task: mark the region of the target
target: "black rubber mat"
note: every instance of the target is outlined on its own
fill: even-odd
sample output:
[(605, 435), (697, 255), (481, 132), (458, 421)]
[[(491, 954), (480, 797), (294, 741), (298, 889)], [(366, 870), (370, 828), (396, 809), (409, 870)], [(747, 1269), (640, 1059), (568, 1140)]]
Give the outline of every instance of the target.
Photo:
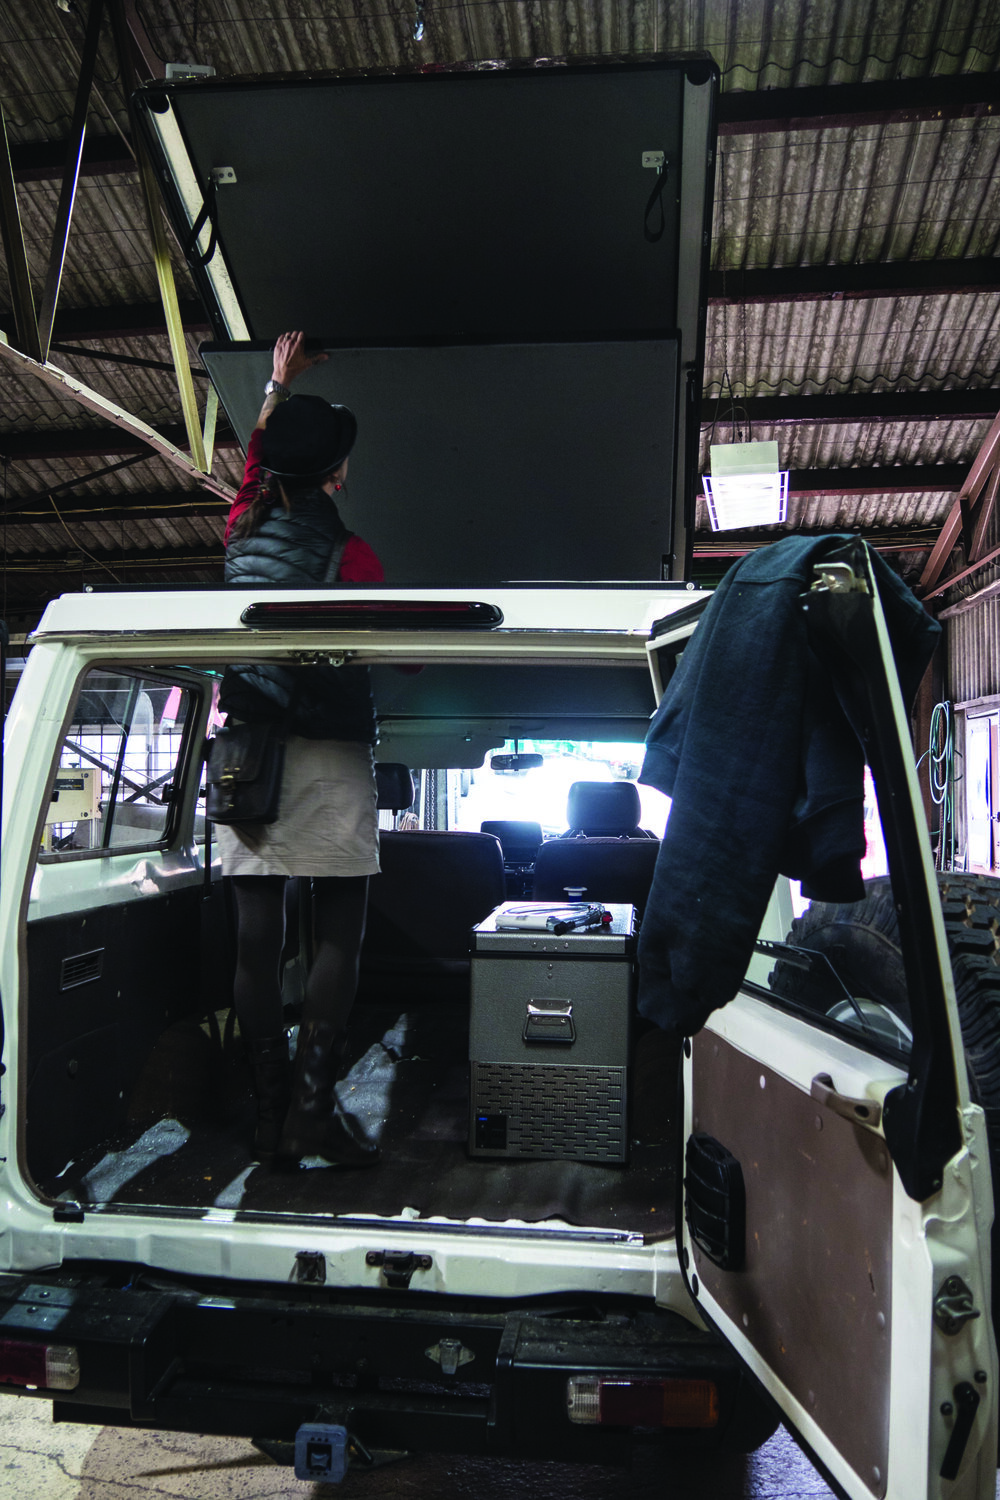
[[(93, 1206), (110, 1204), (251, 1210), (255, 1212), (485, 1220), (560, 1221), (578, 1227), (629, 1232), (660, 1239), (673, 1231), (674, 1147), (671, 1111), (677, 1060), (659, 1032), (647, 1032), (637, 1044), (632, 1072), (632, 1144), (629, 1164), (612, 1166), (570, 1161), (488, 1161), (468, 1156), (468, 1081), (466, 1012), (459, 1006), (424, 1004), (411, 1011), (381, 1004), (356, 1008), (351, 1037), (352, 1068), (339, 1086), (342, 1101), (380, 1142), (382, 1159), (374, 1169), (348, 1170), (309, 1160), (290, 1170), (267, 1170), (251, 1160), (253, 1102), (238, 1037), (216, 1056), (209, 1099), (192, 1104), (190, 1088), (172, 1111), (155, 1068), (147, 1068), (130, 1110), (133, 1130), (68, 1166), (44, 1188), (49, 1194)], [(171, 1076), (179, 1076), (176, 1039), (162, 1050), (171, 1057)]]

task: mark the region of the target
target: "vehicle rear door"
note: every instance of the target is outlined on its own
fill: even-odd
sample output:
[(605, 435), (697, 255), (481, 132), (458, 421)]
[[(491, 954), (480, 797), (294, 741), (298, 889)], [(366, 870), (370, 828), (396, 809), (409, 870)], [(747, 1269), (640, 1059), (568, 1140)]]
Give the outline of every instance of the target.
[(859, 543), (854, 570), (821, 579), (809, 597), (810, 629), (835, 668), (839, 697), (861, 737), (878, 791), (903, 957), (907, 1003), (898, 1028), (864, 1025), (866, 999), (847, 995), (813, 1006), (783, 998), (773, 980), (781, 965), (810, 965), (812, 959), (781, 947), (795, 914), (788, 883), (776, 890), (743, 990), (683, 1046), (683, 1193), (677, 1238), (684, 1275), (698, 1307), (756, 1375), (827, 1480), (850, 1499), (920, 1500), (944, 1495), (994, 1500), (996, 1480), (996, 1353), (990, 1312), (992, 1188), (984, 1114), (970, 1095), (937, 883), (924, 824), (906, 718), (869, 558)]

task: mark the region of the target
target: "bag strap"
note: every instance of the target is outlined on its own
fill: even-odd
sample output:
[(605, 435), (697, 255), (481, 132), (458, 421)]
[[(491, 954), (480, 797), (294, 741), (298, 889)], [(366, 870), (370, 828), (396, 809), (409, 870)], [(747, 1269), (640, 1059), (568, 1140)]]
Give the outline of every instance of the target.
[(340, 540), (333, 548), (327, 568), (321, 581), (321, 586), (325, 587), (337, 581), (338, 576), (344, 552), (349, 541), (353, 537), (354, 533), (345, 530)]

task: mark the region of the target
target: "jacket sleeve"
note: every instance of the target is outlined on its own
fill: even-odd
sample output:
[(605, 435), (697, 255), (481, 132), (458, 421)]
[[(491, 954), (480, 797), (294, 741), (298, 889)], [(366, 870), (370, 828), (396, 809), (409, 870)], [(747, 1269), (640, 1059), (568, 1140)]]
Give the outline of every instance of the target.
[(229, 512), (224, 535), (224, 545), (228, 543), (234, 523), (249, 506), (261, 485), (262, 479), (261, 443), (264, 429), (255, 428), (251, 434), (248, 446), (243, 481)]
[(384, 583), (384, 572), (380, 561), (369, 545), (356, 535), (352, 535), (348, 541), (344, 551), (338, 576), (340, 582), (351, 583)]

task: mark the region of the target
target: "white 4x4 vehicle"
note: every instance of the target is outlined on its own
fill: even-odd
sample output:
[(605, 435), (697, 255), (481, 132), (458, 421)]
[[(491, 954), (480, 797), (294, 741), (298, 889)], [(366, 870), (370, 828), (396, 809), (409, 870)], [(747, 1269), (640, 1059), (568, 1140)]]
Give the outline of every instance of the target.
[[(875, 1005), (864, 986), (809, 989), (810, 952), (783, 945), (796, 919), (787, 881), (778, 884), (742, 991), (684, 1046), (679, 1085), (663, 1035), (621, 1010), (630, 1103), (627, 1161), (589, 1161), (571, 1148), (469, 1154), (469, 980), (454, 952), (434, 952), (435, 936), (481, 885), (482, 848), (501, 870), (500, 845), (487, 833), (387, 832), (352, 1032), (354, 1105), (382, 1135), (382, 1163), (366, 1173), (318, 1167), (269, 1173), (251, 1161), (245, 1074), (226, 1024), (230, 955), (224, 892), (205, 857), (199, 776), (216, 683), (227, 662), (349, 660), (371, 665), (382, 707), (382, 757), (407, 767), (481, 764), (484, 748), (519, 736), (633, 738), (708, 598), (678, 585), (427, 591), (347, 587), (292, 595), (230, 591), (64, 596), (46, 610), (6, 721), (1, 902), (3, 1049), (0, 1381), (53, 1401), (56, 1418), (241, 1434), (299, 1453), (299, 1473), (326, 1473), (405, 1449), (620, 1461), (634, 1444), (754, 1446), (772, 1430), (769, 1397), (833, 1481), (850, 1497), (994, 1496), (997, 1367), (990, 1313), (991, 1176), (983, 1110), (970, 1096), (941, 912), (899, 693), (863, 548), (852, 580), (872, 587), (811, 593), (809, 613), (862, 731), (880, 797), (906, 1003)], [(576, 1047), (621, 994), (622, 966), (592, 948), (560, 971), (574, 934), (531, 935), (529, 1005), (546, 971), (575, 1008)], [(508, 1059), (515, 1072), (536, 1066), (520, 996)], [(401, 851), (410, 862), (410, 891), (378, 895)], [(398, 939), (414, 903), (423, 915), (406, 942)], [(580, 1073), (602, 1061), (581, 1050)], [(420, 662), (419, 675), (382, 671)]]

